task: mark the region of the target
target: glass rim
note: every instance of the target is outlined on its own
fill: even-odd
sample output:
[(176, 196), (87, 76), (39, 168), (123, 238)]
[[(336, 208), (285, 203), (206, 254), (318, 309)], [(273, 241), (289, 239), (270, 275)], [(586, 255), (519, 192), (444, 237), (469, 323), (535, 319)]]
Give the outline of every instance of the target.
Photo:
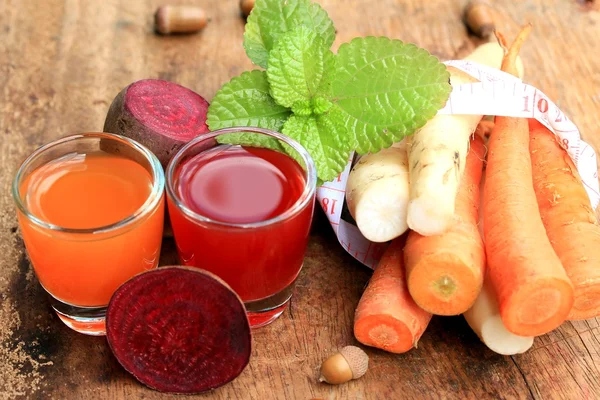
[[(265, 227), (286, 220), (298, 214), (311, 200), (316, 192), (317, 174), (314, 162), (308, 151), (298, 142), (288, 136), (272, 130), (257, 127), (235, 126), (237, 127), (223, 128), (199, 135), (186, 144), (177, 151), (168, 164), (165, 176), (166, 178), (166, 190), (168, 198), (173, 202), (175, 206), (185, 214), (185, 216), (195, 221), (213, 224), (218, 226), (225, 227), (247, 229)], [(301, 157), (306, 167), (304, 176), (305, 180), (304, 189), (300, 196), (293, 205), (288, 208), (282, 213), (267, 220), (249, 223), (233, 223), (216, 220), (195, 212), (185, 205), (173, 186), (175, 169), (186, 152), (197, 144), (224, 134), (246, 132), (262, 134), (278, 139), (293, 148)]]
[[(138, 142), (122, 135), (104, 132), (84, 132), (86, 133), (73, 134), (65, 136), (42, 145), (32, 152), (21, 164), (12, 182), (12, 195), (18, 209), (25, 217), (36, 225), (42, 228), (63, 233), (76, 234), (93, 234), (110, 233), (128, 226), (141, 219), (157, 207), (164, 191), (165, 180), (161, 164), (156, 156), (147, 148)], [(63, 144), (86, 138), (103, 138), (123, 142), (144, 156), (151, 166), (152, 172), (152, 188), (145, 202), (133, 213), (118, 221), (107, 225), (90, 228), (68, 228), (50, 223), (31, 213), (24, 203), (20, 191), (19, 184), (26, 168), (39, 156), (50, 149)]]

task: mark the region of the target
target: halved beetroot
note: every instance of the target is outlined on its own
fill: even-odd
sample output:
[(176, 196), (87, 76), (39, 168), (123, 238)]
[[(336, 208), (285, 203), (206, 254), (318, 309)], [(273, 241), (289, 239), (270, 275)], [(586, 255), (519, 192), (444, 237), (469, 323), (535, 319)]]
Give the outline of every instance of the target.
[(235, 379), (248, 364), (251, 352), (251, 332), (245, 308), (241, 300), (226, 283), (214, 275), (198, 268), (171, 266), (148, 271), (135, 276), (118, 288), (110, 300), (106, 315), (106, 334), (109, 346), (120, 364), (139, 381), (149, 387), (162, 392), (184, 394), (198, 393), (219, 387)]
[(157, 79), (144, 79), (135, 82), (124, 88), (114, 99), (108, 111), (103, 128), (104, 132), (119, 134), (135, 140), (146, 146), (157, 156), (164, 168), (177, 150), (186, 143), (198, 135), (209, 131), (206, 121), (206, 115), (209, 104), (203, 97), (191, 90), (175, 83)]

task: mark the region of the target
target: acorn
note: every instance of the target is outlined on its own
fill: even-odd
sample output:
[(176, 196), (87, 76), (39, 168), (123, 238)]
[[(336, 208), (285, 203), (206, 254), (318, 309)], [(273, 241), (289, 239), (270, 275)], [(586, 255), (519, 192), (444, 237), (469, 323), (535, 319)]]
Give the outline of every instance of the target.
[(155, 13), (155, 30), (159, 33), (165, 35), (176, 33), (193, 33), (204, 29), (207, 24), (207, 18), (203, 8), (192, 6), (184, 6), (165, 5), (158, 8)]
[(368, 355), (361, 349), (355, 346), (346, 346), (336, 353), (327, 358), (321, 365), (319, 381), (331, 384), (339, 384), (347, 382), (351, 380), (360, 378), (365, 374), (368, 368)]
[(494, 15), (493, 10), (489, 4), (485, 1), (479, 0), (473, 0), (467, 4), (464, 10), (464, 21), (470, 30), (476, 35), (481, 38), (488, 38), (495, 29)]

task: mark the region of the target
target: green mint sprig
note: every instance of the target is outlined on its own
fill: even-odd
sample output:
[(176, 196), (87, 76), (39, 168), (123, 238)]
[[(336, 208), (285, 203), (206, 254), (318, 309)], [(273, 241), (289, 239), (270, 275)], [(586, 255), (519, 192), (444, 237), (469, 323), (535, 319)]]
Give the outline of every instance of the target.
[[(315, 161), (319, 182), (333, 180), (344, 168), (352, 151), (360, 153), (375, 152), (387, 147), (418, 130), (444, 106), (450, 94), (449, 73), (441, 62), (426, 51), (414, 45), (382, 37), (357, 38), (340, 46), (336, 56), (330, 49), (336, 35), (333, 23), (319, 5), (306, 0), (257, 0), (247, 22), (244, 37), (244, 47), (249, 58), (267, 71), (246, 72), (227, 83), (218, 91), (209, 108), (207, 122), (211, 130), (235, 126), (254, 126), (280, 131), (301, 143), (309, 152)], [(277, 141), (246, 133), (229, 136), (249, 145), (258, 145), (284, 151)]]

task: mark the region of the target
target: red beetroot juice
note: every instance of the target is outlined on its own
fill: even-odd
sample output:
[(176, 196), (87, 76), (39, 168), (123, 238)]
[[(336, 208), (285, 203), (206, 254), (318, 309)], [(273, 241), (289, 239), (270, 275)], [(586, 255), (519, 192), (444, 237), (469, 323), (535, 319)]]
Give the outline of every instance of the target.
[(280, 292), (292, 284), (301, 269), (310, 229), (314, 205), (314, 198), (301, 209), (288, 216), (283, 215), (295, 205), (305, 190), (305, 172), (295, 160), (284, 154), (270, 149), (229, 145), (218, 145), (208, 150), (183, 160), (175, 171), (174, 186), (177, 195), (185, 207), (208, 220), (192, 219), (173, 204), (172, 199), (168, 201), (169, 212), (180, 259), (184, 265), (200, 267), (214, 273), (226, 281), (245, 302), (264, 299)]

